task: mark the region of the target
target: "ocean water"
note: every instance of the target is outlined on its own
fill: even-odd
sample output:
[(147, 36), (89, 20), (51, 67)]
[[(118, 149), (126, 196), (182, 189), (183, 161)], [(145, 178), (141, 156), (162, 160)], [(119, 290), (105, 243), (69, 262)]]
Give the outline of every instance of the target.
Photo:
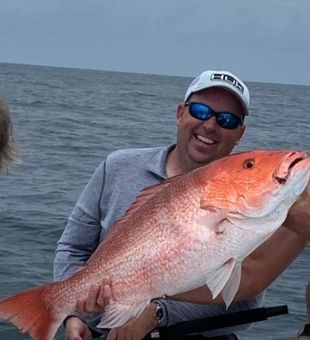
[[(22, 150), (22, 164), (11, 168), (8, 176), (0, 177), (0, 298), (52, 280), (52, 263), (57, 241), (66, 225), (66, 221), (83, 188), (97, 166), (107, 154), (113, 150), (125, 147), (136, 147), (165, 145), (175, 140), (175, 107), (182, 99), (190, 78), (99, 71), (6, 64), (0, 64), (0, 96), (8, 99), (14, 120), (17, 138)], [(244, 138), (237, 150), (260, 148), (281, 149), (300, 149), (310, 152), (310, 87), (304, 86), (255, 83), (248, 83), (252, 94), (252, 111), (246, 122), (248, 127)], [(292, 339), (307, 318), (304, 295), (306, 285), (310, 278), (309, 272), (310, 249), (306, 248), (298, 258), (267, 291), (265, 306), (288, 304), (289, 315), (274, 318), (256, 325), (240, 335), (240, 339)], [(0, 340), (11, 340), (28, 339), (7, 323), (0, 323)], [(56, 339), (62, 339), (64, 334), (60, 331)]]

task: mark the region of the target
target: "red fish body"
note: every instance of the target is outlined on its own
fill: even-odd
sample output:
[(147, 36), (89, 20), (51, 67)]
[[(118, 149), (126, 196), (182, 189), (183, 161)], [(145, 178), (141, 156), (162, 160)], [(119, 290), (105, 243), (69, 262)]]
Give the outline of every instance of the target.
[(111, 278), (113, 301), (105, 310), (100, 326), (110, 328), (122, 325), (131, 317), (140, 315), (151, 299), (165, 295), (173, 295), (203, 286), (207, 284), (214, 298), (221, 294), (227, 306), (231, 303), (239, 287), (242, 260), (275, 232), (284, 221), (290, 207), (304, 190), (309, 180), (310, 168), (310, 159), (305, 153), (288, 151), (255, 151), (236, 154), (219, 160), (185, 175), (180, 176), (144, 190), (130, 208), (122, 219), (116, 222), (85, 266), (70, 278), (61, 282), (48, 284), (13, 296), (0, 301), (0, 318), (8, 319), (19, 327), (22, 332), (27, 332), (36, 340), (52, 340), (57, 329), (66, 316), (74, 311), (79, 298), (87, 296), (90, 285), (94, 283), (100, 283), (105, 276)]

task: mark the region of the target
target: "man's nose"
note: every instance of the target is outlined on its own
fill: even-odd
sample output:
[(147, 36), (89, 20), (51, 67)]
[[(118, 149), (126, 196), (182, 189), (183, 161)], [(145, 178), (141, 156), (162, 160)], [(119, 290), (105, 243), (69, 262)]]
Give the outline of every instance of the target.
[(219, 127), (217, 123), (216, 118), (217, 117), (213, 116), (211, 118), (203, 122), (203, 125), (208, 128), (217, 129)]

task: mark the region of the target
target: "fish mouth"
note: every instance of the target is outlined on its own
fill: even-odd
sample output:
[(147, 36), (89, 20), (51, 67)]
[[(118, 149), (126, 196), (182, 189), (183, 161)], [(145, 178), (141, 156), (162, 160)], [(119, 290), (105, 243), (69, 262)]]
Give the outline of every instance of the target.
[(306, 153), (298, 152), (291, 152), (285, 159), (277, 170), (273, 175), (274, 180), (280, 184), (280, 185), (284, 185), (287, 181), (291, 172), (296, 169), (297, 165), (300, 165), (300, 162), (304, 161), (308, 156)]

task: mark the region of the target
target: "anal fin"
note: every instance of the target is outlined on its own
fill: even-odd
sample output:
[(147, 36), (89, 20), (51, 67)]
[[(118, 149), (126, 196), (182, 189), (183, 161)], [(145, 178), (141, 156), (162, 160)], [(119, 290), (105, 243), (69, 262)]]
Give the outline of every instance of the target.
[(99, 328), (113, 328), (121, 326), (127, 322), (131, 318), (140, 316), (146, 307), (150, 304), (149, 300), (132, 305), (121, 304), (113, 302), (105, 308), (105, 310), (100, 322), (97, 326)]

